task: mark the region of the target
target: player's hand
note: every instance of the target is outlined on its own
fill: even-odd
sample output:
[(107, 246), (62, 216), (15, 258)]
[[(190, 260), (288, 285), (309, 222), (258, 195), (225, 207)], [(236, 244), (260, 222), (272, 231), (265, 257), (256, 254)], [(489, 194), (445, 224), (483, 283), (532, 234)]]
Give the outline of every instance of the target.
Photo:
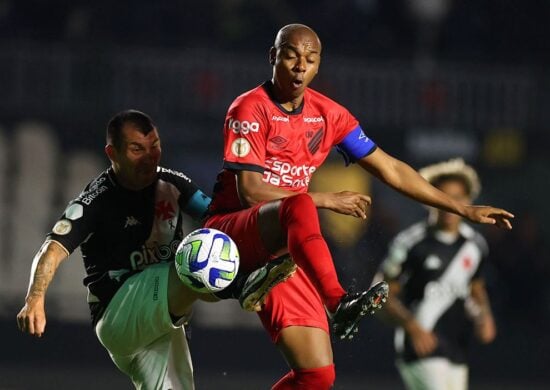
[(410, 337), (412, 345), (418, 357), (424, 357), (432, 353), (436, 348), (438, 343), (437, 336), (432, 332), (424, 329), (415, 321), (409, 324), (405, 328)]
[(17, 316), (17, 321), (19, 329), (23, 332), (41, 338), (45, 330), (46, 322), (46, 318), (44, 306), (44, 298), (36, 298), (36, 299), (28, 301), (21, 310)]
[(484, 315), (475, 321), (475, 334), (477, 338), (481, 343), (486, 344), (491, 343), (495, 339), (496, 335), (496, 326), (492, 315)]
[(371, 198), (366, 195), (350, 191), (343, 191), (335, 193), (330, 193), (330, 198), (326, 207), (327, 208), (338, 213), (355, 217), (365, 219), (367, 218), (367, 209), (371, 204)]
[(511, 230), (512, 226), (510, 220), (514, 218), (514, 215), (509, 212), (505, 210), (489, 206), (466, 206), (465, 213), (464, 217), (471, 221), (477, 223), (488, 224), (492, 224), (504, 229)]

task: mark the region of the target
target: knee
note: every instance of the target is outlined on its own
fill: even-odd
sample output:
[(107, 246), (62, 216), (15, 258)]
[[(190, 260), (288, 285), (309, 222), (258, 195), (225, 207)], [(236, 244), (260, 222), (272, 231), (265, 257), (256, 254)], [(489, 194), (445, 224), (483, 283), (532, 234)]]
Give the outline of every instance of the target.
[(309, 219), (313, 217), (317, 219), (317, 214), (316, 207), (311, 197), (307, 194), (298, 194), (283, 199), (280, 208), (280, 216), (282, 220), (290, 218), (302, 218)]
[(335, 379), (335, 371), (334, 366), (333, 364), (323, 367), (307, 369), (294, 369), (282, 378), (273, 386), (271, 390), (327, 390), (332, 389)]
[(294, 195), (283, 199), (283, 207), (291, 209), (297, 209), (302, 207), (306, 207), (310, 208), (311, 207), (315, 208), (312, 197), (305, 193), (299, 193), (301, 194)]
[(303, 389), (314, 389), (318, 390), (331, 389), (335, 381), (335, 377), (336, 377), (334, 365), (332, 363), (331, 365), (317, 368), (303, 369), (293, 370), (298, 388)]

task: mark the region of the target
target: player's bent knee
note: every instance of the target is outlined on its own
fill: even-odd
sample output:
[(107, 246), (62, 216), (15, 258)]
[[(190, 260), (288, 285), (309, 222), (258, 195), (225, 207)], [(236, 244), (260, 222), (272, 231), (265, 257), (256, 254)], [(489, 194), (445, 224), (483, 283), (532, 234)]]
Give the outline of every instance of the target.
[(307, 219), (314, 218), (318, 218), (317, 210), (312, 198), (307, 194), (297, 194), (297, 195), (289, 197), (283, 199), (279, 211), (281, 220), (283, 221), (292, 218), (303, 218)]
[(335, 381), (336, 376), (335, 372), (334, 363), (328, 366), (298, 371), (298, 375), (306, 386), (301, 388), (314, 389), (331, 389)]
[(271, 390), (328, 390), (332, 388), (336, 377), (334, 365), (332, 363), (331, 365), (322, 367), (306, 369), (294, 369), (273, 386)]
[(301, 193), (296, 195), (284, 198), (281, 206), (282, 207), (292, 210), (300, 210), (305, 207), (309, 209), (311, 208), (315, 209), (315, 205), (312, 198), (308, 194), (304, 193)]

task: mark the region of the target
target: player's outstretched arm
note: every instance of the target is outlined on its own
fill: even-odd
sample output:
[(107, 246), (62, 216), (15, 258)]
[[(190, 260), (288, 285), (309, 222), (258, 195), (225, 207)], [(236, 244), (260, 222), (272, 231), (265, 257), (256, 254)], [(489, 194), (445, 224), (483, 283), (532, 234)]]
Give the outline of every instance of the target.
[(23, 332), (39, 337), (43, 335), (46, 323), (45, 307), (44, 309), (46, 291), (59, 265), (64, 259), (68, 257), (68, 252), (62, 245), (54, 241), (46, 241), (42, 246), (35, 256), (32, 265), (28, 292), (25, 300), (25, 304), (17, 316), (17, 321), (19, 329)]
[(510, 219), (514, 218), (514, 215), (505, 210), (489, 206), (477, 206), (469, 205), (458, 202), (429, 183), (412, 168), (405, 163), (387, 154), (378, 147), (374, 152), (364, 157), (358, 161), (359, 165), (371, 173), (385, 183), (396, 190), (424, 204), (457, 214), (475, 223), (494, 224), (502, 228), (511, 229), (511, 224)]

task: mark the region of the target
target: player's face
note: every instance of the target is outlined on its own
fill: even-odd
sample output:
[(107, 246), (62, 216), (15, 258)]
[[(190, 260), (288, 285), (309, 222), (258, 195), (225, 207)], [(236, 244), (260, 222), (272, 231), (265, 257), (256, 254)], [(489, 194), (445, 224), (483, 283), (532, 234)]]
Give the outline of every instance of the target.
[[(446, 180), (439, 184), (438, 188), (452, 198), (462, 203), (470, 203), (471, 199), (468, 195), (465, 185), (459, 180)], [(462, 219), (461, 217), (455, 214), (438, 210), (437, 213), (437, 224), (441, 229), (449, 231), (456, 231)]]
[(158, 165), (161, 157), (161, 148), (159, 135), (156, 129), (150, 132), (146, 135), (143, 134), (131, 124), (126, 124), (123, 129), (123, 141), (120, 150), (114, 150), (113, 164), (118, 179), (124, 187), (134, 190), (139, 190), (144, 188), (153, 183), (156, 178)]
[(302, 97), (307, 87), (315, 77), (318, 71), (320, 63), (321, 46), (317, 36), (309, 30), (298, 30), (288, 35), (287, 39), (281, 43), (280, 47), (276, 49), (272, 48), (270, 54), (270, 59), (273, 65), (273, 83), (278, 95), (290, 100)]

